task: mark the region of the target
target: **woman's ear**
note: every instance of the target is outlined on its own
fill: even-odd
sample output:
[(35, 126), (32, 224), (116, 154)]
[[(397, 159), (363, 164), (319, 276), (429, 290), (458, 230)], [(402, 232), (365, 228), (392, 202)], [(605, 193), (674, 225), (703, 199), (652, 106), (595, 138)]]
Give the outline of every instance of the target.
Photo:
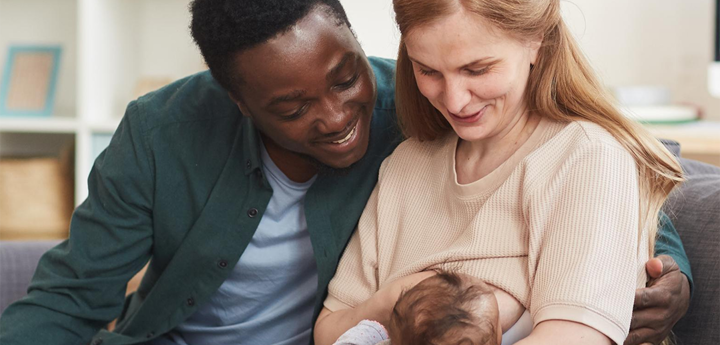
[(229, 98), (234, 102), (239, 109), (243, 115), (243, 116), (250, 117), (250, 113), (248, 109), (242, 101), (236, 97), (230, 92), (228, 92), (228, 94)]
[(530, 61), (531, 65), (535, 65), (537, 61), (539, 53), (539, 49), (541, 48), (544, 38), (544, 36), (541, 36), (528, 42), (528, 47), (530, 50)]

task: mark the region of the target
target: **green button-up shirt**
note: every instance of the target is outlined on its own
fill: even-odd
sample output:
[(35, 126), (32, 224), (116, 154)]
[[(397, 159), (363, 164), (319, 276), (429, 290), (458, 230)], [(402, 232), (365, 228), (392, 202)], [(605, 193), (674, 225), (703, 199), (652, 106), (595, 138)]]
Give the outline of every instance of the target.
[[(9, 307), (0, 319), (0, 340), (1, 344), (86, 344), (131, 344), (147, 341), (174, 328), (189, 316), (215, 292), (231, 271), (251, 239), (273, 193), (261, 171), (258, 133), (250, 120), (243, 116), (207, 71), (181, 80), (131, 103), (109, 146), (96, 161), (88, 181), (90, 197), (74, 212), (70, 230), (70, 238), (45, 254), (38, 267), (27, 296)], [(328, 283), (334, 274), (337, 263), (375, 185), (380, 164), (399, 143), (400, 135), (396, 124), (394, 100), (394, 61), (370, 58), (379, 89), (371, 126), (371, 138), (367, 154), (344, 175), (320, 175), (305, 196), (305, 212), (318, 272), (318, 289), (315, 299), (315, 318), (322, 307)], [(149, 261), (149, 267), (137, 292), (125, 299), (125, 284)], [(100, 329), (119, 315), (120, 319), (113, 334)], [(670, 224), (670, 237), (679, 238)], [(687, 261), (681, 249), (682, 257), (675, 256), (676, 261)]]

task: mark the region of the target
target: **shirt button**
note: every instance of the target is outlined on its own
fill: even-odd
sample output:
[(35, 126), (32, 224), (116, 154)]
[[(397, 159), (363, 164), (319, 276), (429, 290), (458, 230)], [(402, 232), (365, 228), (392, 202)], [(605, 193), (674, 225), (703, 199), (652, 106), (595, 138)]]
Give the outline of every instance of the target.
[(250, 218), (254, 218), (258, 214), (258, 210), (255, 208), (250, 208), (247, 213)]
[(187, 301), (187, 305), (190, 306), (194, 306), (195, 302), (193, 298), (188, 298)]
[(225, 260), (220, 260), (218, 263), (218, 267), (222, 268), (226, 268), (228, 266), (228, 262)]
[(95, 339), (92, 343), (92, 345), (101, 345), (103, 342), (103, 340), (101, 339)]
[(252, 161), (248, 160), (246, 162), (246, 167), (249, 168), (251, 167), (251, 162)]
[(150, 338), (154, 337), (155, 333), (153, 332), (149, 332), (146, 336), (146, 338), (150, 339)]

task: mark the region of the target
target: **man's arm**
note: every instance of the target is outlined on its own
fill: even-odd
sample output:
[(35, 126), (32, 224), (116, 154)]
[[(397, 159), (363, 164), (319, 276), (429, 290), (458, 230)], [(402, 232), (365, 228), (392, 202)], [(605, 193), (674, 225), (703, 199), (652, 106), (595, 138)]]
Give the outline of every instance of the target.
[(88, 180), (89, 197), (73, 214), (69, 239), (47, 252), (41, 259), (30, 286), (26, 297), (8, 307), (0, 319), (0, 344), (85, 344), (101, 328), (120, 314), (124, 299), (126, 282), (148, 262), (152, 243), (152, 221), (151, 216), (153, 181), (153, 173), (139, 120), (135, 103), (131, 103), (126, 115), (105, 152), (97, 159)]
[(635, 295), (635, 300), (630, 332), (624, 345), (635, 345), (647, 343), (657, 344), (667, 337), (675, 324), (686, 313), (689, 306), (693, 282), (689, 262), (679, 235), (667, 215), (661, 211), (660, 218), (660, 229), (655, 248), (657, 257), (648, 261), (646, 268), (651, 278), (646, 288), (638, 289)]
[(655, 256), (667, 255), (671, 257), (681, 273), (686, 276), (691, 293), (693, 286), (693, 281), (690, 263), (679, 235), (671, 220), (662, 210), (660, 214), (658, 236), (656, 240), (655, 249)]

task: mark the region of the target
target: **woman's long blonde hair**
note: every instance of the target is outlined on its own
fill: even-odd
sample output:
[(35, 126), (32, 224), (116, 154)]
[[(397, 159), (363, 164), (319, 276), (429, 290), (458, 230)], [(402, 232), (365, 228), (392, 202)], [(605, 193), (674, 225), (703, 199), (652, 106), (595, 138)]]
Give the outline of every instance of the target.
[(397, 63), (396, 88), (396, 104), (399, 118), (405, 137), (413, 137), (419, 140), (432, 140), (450, 131), (451, 127), (445, 119), (419, 91), (403, 39), (413, 29), (462, 10), (478, 15), (511, 36), (521, 40), (532, 37), (543, 37), (537, 60), (530, 73), (525, 98), (529, 109), (542, 116), (561, 122), (585, 120), (598, 124), (614, 136), (634, 158), (638, 167), (640, 195), (640, 214), (639, 237), (646, 228), (649, 232), (651, 258), (658, 225), (658, 213), (671, 190), (683, 181), (682, 172), (678, 162), (666, 148), (638, 124), (622, 115), (614, 104), (614, 100), (607, 92), (594, 73), (562, 19), (559, 0), (393, 0), (397, 23), (402, 34)]

